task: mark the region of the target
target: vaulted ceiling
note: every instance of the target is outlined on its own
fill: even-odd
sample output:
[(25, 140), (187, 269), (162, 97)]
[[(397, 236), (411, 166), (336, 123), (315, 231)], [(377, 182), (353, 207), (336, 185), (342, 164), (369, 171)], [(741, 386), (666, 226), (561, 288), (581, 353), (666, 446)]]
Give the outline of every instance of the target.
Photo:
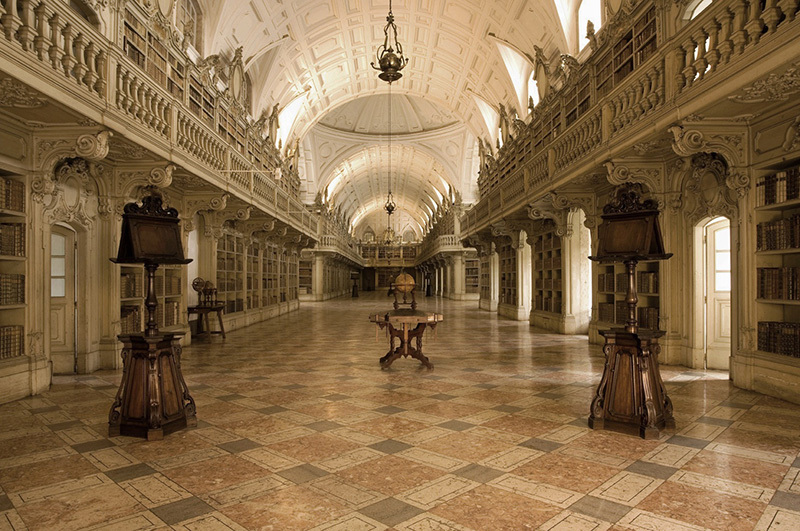
[[(246, 70), (252, 82), (254, 116), (276, 104), (283, 110), (280, 122), (283, 143), (301, 140), (301, 173), (306, 201), (312, 201), (318, 192), (341, 208), (342, 215), (362, 225), (381, 209), (388, 187), (388, 87), (370, 66), (383, 39), (389, 0), (264, 0), (236, 1), (198, 0), (204, 13), (203, 55), (218, 53), (228, 56), (242, 45)], [(425, 197), (452, 197), (456, 190), (466, 203), (476, 199), (475, 138), (491, 136), (477, 101), (519, 107), (519, 100), (495, 42), (486, 36), (491, 33), (531, 56), (536, 44), (550, 54), (567, 48), (557, 5), (576, 0), (393, 0), (392, 7), (404, 53), (411, 59), (400, 80), (392, 85), (392, 188), (399, 207), (423, 228), (428, 217)]]

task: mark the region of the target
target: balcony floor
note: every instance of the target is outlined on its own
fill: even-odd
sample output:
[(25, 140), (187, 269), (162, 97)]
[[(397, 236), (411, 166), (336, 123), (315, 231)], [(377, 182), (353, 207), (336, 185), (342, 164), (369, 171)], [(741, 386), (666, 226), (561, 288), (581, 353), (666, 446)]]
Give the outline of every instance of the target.
[(151, 442), (125, 437), (107, 438), (107, 415), (122, 371), (105, 371), (78, 377), (57, 377), (49, 393), (0, 406), (0, 529), (82, 529), (107, 526), (112, 529), (176, 529), (377, 530), (660, 529), (800, 529), (800, 407), (731, 386), (726, 373), (690, 371), (681, 367), (664, 367), (662, 372), (675, 407), (677, 431), (654, 441), (586, 428), (586, 416), (602, 367), (599, 347), (588, 345), (586, 337), (535, 333), (527, 325), (477, 310), (477, 303), (422, 299), (420, 307), (445, 314), (436, 339), (428, 334), (423, 347), (436, 368), (429, 372), (407, 357), (396, 361), (390, 370), (379, 370), (377, 359), (388, 350), (383, 331), (377, 339), (367, 315), (388, 311), (391, 302), (384, 291), (319, 303), (304, 303), (298, 311), (184, 349), (183, 370), (197, 405), (199, 426)]

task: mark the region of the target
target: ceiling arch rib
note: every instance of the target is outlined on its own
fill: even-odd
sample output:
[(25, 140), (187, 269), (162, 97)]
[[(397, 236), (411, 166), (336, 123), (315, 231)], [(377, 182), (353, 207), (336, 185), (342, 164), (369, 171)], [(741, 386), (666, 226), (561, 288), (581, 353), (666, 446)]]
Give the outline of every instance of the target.
[[(255, 114), (276, 104), (283, 106), (309, 88), (308, 100), (291, 133), (302, 138), (320, 117), (343, 102), (363, 95), (382, 92), (386, 89), (369, 66), (376, 48), (383, 40), (382, 32), (388, 4), (381, 1), (359, 2), (340, 0), (297, 0), (290, 2), (271, 0), (252, 0), (248, 2), (214, 2), (204, 0), (207, 41), (213, 45), (206, 53), (230, 54), (237, 46), (244, 46), (244, 57), (256, 56), (263, 48), (265, 40), (272, 43), (289, 34), (290, 40), (272, 50), (280, 50), (257, 75)], [(440, 0), (428, 2), (401, 1), (393, 6), (400, 39), (411, 60), (396, 90), (438, 102), (451, 112), (476, 135), (482, 128), (482, 117), (466, 89), (471, 89), (490, 102), (508, 101), (515, 96), (503, 71), (504, 66), (492, 43), (484, 38), (488, 29), (503, 36), (521, 50), (531, 50), (537, 45), (548, 51), (567, 48), (554, 0), (508, 0), (501, 2), (489, 0)]]

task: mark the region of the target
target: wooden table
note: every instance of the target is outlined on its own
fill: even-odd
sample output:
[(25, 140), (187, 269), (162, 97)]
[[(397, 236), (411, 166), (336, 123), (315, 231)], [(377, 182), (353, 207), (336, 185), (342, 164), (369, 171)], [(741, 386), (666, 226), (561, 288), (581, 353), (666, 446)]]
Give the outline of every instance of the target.
[[(381, 330), (388, 327), (390, 343), (390, 349), (385, 356), (381, 357), (379, 361), (382, 369), (389, 368), (394, 361), (402, 356), (410, 356), (418, 360), (429, 369), (433, 369), (433, 365), (422, 352), (422, 337), (425, 330), (429, 325), (434, 330), (436, 325), (443, 320), (443, 314), (429, 313), (404, 308), (391, 311), (383, 315), (377, 314), (370, 316), (370, 321), (376, 324)], [(400, 345), (395, 347), (395, 338), (400, 339)], [(412, 339), (416, 339), (414, 347), (410, 343)]]
[[(219, 304), (207, 305), (189, 306), (187, 309), (190, 316), (193, 314), (198, 314), (197, 336), (202, 336), (209, 337), (209, 334), (221, 334), (223, 338), (226, 338), (222, 317), (224, 310), (224, 303), (217, 303)], [(216, 312), (220, 330), (216, 331), (212, 331), (210, 327), (208, 314), (212, 312)]]

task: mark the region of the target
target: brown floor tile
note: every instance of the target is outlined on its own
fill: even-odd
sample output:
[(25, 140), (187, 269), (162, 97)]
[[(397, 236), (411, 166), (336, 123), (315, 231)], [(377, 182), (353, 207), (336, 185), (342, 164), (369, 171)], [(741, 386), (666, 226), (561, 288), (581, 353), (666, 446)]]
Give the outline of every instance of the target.
[(69, 455), (67, 456), (5, 469), (0, 472), (0, 484), (6, 493), (18, 492), (71, 479), (75, 479), (98, 473), (98, 469), (81, 455)]
[(534, 529), (561, 512), (560, 508), (529, 498), (485, 485), (476, 488), (434, 508), (430, 512), (467, 527), (474, 529), (500, 531), (515, 531), (523, 529)]
[(513, 474), (535, 481), (567, 489), (586, 494), (593, 490), (618, 473), (619, 469), (558, 454), (550, 453), (535, 459), (512, 471)]
[(234, 455), (228, 455), (170, 469), (163, 472), (165, 476), (176, 482), (182, 487), (196, 495), (204, 494), (247, 481), (270, 475), (270, 472), (255, 465), (251, 462)]
[(333, 520), (351, 511), (342, 505), (323, 498), (316, 492), (311, 491), (301, 486), (297, 486), (273, 491), (268, 495), (220, 509), (227, 517), (248, 529), (259, 530), (305, 530), (327, 521)]
[(752, 459), (720, 453), (712, 451), (703, 450), (690, 460), (682, 469), (733, 481), (775, 489), (780, 485), (783, 476), (788, 470), (790, 466), (763, 462)]
[(387, 495), (395, 495), (444, 475), (444, 471), (420, 464), (398, 456), (390, 455), (337, 472), (336, 474), (348, 481), (354, 482)]
[(292, 439), (274, 444), (268, 445), (269, 448), (296, 459), (311, 462), (322, 460), (328, 458), (359, 448), (358, 444), (333, 436), (322, 433), (318, 433), (303, 437)]

